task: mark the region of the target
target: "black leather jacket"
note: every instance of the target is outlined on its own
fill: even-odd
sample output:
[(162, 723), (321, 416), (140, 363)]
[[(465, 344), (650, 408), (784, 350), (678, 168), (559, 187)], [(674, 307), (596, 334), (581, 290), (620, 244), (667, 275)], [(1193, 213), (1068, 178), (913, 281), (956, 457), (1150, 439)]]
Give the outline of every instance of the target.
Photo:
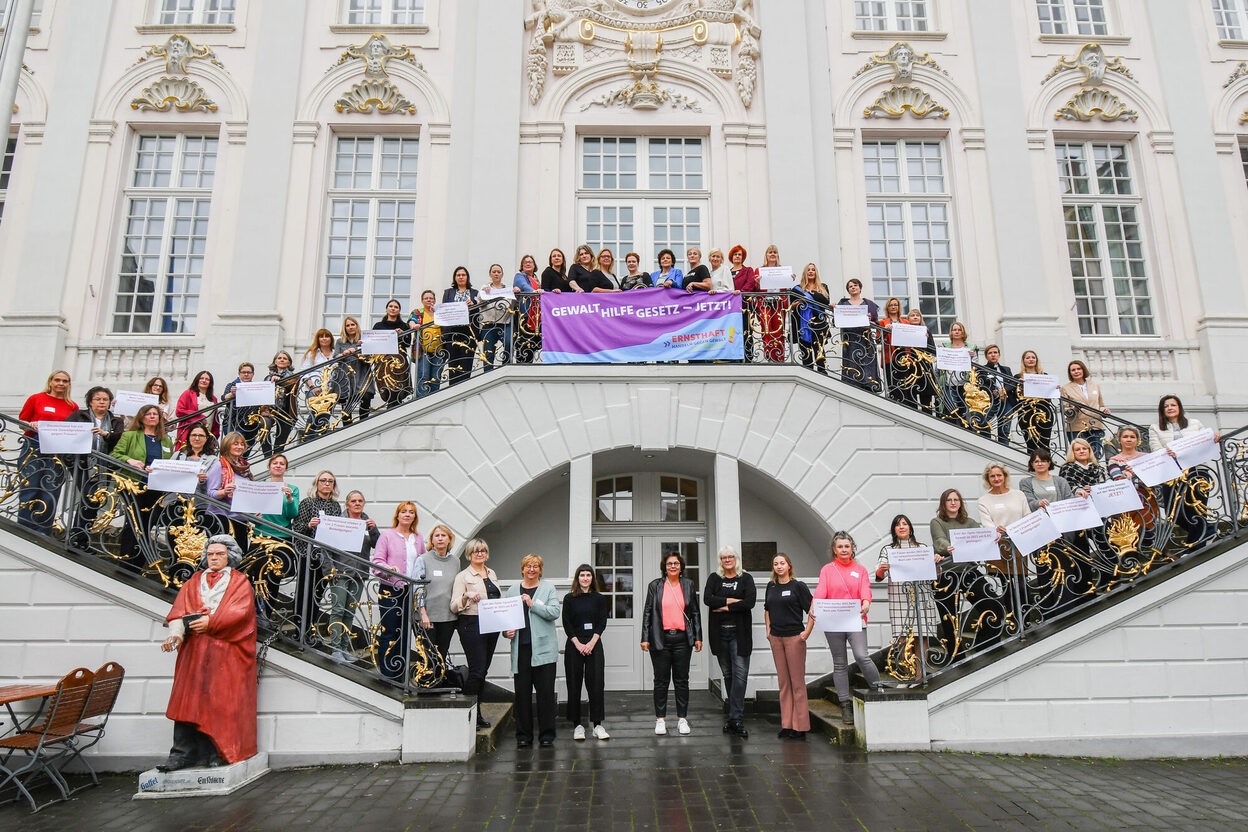
[[(663, 642), (664, 629), (662, 625), (662, 596), (664, 577), (653, 579), (648, 586), (643, 617), (641, 642), (648, 642), (652, 651), (665, 649)], [(684, 615), (686, 636), (691, 647), (697, 642), (702, 642), (702, 627), (697, 590), (691, 580), (681, 577), (680, 583), (684, 596)]]

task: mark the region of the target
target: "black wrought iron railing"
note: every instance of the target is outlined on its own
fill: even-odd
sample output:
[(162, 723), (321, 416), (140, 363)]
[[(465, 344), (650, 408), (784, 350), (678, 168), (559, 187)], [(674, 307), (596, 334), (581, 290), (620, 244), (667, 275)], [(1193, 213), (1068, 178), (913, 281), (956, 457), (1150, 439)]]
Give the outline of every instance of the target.
[(245, 553), (241, 568), (249, 577), (256, 593), (258, 621), (268, 640), (323, 654), (356, 672), (407, 692), (443, 685), (445, 661), (420, 627), (417, 608), (426, 582), (413, 579), (254, 515), (231, 512), (230, 505), (202, 494), (148, 490), (145, 474), (104, 454), (68, 455), (41, 454), (26, 424), (0, 413), (0, 517), (39, 534), (79, 556), (97, 558), (129, 573), (137, 583), (154, 589), (180, 587), (197, 569), (208, 538), (223, 533), (234, 537)]
[(1135, 482), (1142, 504), (1141, 510), (1111, 516), (1099, 527), (1067, 534), (1025, 558), (1006, 535), (998, 541), (1001, 559), (984, 563), (943, 563), (935, 582), (912, 582), (890, 586), (892, 637), (885, 658), (886, 669), (899, 679), (928, 681), (1001, 644), (1024, 639), (1041, 627), (1073, 616), (1104, 598), (1122, 592), (1160, 568), (1190, 560), (1229, 538), (1248, 537), (1248, 426), (1221, 437), (1219, 460), (1187, 469), (1181, 478), (1152, 489)]
[[(833, 309), (797, 294), (747, 293), (743, 295), (744, 364), (797, 364), (905, 405), (916, 412), (1022, 452), (1047, 447), (1057, 462), (1065, 459), (1074, 438), (1087, 438), (1104, 459), (1117, 452), (1116, 432), (1123, 426), (1135, 426), (1146, 448), (1148, 433), (1136, 424), (1067, 399), (1025, 398), (1021, 379), (994, 370), (977, 361), (967, 373), (937, 370), (934, 349), (893, 347), (889, 329), (875, 324), (860, 330), (835, 328)], [(467, 328), (444, 328), (428, 324), (399, 333), (400, 353), (395, 355), (365, 356), (359, 351), (340, 355), (303, 371), (258, 371), (257, 380), (272, 379), (277, 386), (277, 399), (272, 407), (236, 407), (228, 400), (175, 420), (170, 428), (180, 439), (194, 422), (215, 423), (220, 431), (237, 430), (246, 437), (252, 461), (322, 438), (366, 418), (381, 408), (393, 408), (441, 391), (506, 364), (542, 364), (539, 295), (517, 293), (509, 311), (487, 308), (476, 314)]]

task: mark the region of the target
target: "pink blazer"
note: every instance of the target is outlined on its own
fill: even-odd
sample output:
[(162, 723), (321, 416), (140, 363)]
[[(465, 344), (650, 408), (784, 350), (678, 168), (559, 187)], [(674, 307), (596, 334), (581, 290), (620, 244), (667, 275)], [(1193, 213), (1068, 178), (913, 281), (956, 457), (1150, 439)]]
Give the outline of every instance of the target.
[[(382, 530), (371, 557), (371, 562), (408, 576), (407, 551), (405, 539), (393, 528)], [(399, 586), (402, 582), (376, 569), (374, 572), (381, 580), (394, 586)], [(419, 533), (415, 533), (415, 547), (418, 554), (423, 554), (425, 550), (424, 541)]]

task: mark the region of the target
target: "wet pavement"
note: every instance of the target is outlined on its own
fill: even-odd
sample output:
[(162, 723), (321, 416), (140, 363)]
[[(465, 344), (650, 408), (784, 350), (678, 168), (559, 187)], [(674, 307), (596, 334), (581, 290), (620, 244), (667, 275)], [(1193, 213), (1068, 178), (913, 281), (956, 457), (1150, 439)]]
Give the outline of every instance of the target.
[(694, 694), (690, 711), (691, 735), (670, 734), (656, 737), (647, 694), (610, 694), (606, 724), (613, 739), (575, 742), (565, 721), (554, 748), (517, 749), (510, 734), (500, 738), (500, 751), (459, 764), (351, 766), (279, 771), (230, 797), (132, 802), (136, 776), (106, 776), (100, 786), (33, 815), (22, 806), (0, 807), (0, 830), (110, 830), (145, 831), (310, 829), (361, 832), (388, 830), (662, 830), (1016, 830), (1149, 830), (1248, 829), (1248, 759), (1189, 761), (1128, 761), (1016, 757), (947, 753), (871, 753), (839, 747), (813, 733), (805, 743), (777, 739), (776, 717), (751, 717), (748, 741), (722, 734), (720, 709), (708, 694)]

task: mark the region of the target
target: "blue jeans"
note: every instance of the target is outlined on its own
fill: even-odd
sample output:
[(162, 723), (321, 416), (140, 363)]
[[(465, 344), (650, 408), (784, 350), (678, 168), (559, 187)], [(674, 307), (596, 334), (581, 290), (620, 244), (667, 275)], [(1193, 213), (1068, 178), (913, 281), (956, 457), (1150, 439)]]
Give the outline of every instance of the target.
[(746, 692), (750, 659), (749, 655), (738, 655), (738, 632), (736, 626), (721, 628), (719, 634), (719, 651), (716, 657), (720, 667), (723, 679), (725, 698), (728, 703), (728, 717), (730, 721), (742, 721), (744, 714), (744, 701)]
[(418, 364), (418, 377), (416, 394), (418, 398), (438, 391), (440, 387), (441, 376), (446, 363), (446, 357), (444, 353), (427, 353), (422, 351), (419, 355)]
[(488, 324), (482, 328), (481, 339), (483, 354), (483, 372), (493, 371), (495, 358), (501, 343), (502, 357), (502, 365), (509, 362), (509, 347), (511, 340), (511, 324)]

